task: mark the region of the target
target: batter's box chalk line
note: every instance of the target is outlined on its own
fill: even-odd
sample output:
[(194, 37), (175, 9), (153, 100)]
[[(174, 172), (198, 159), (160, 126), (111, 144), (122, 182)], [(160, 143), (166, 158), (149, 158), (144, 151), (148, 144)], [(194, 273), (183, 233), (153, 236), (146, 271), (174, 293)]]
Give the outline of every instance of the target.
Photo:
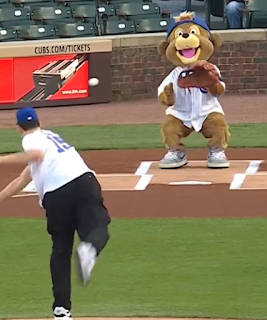
[(239, 173), (235, 174), (230, 186), (229, 190), (252, 190), (249, 188), (242, 188), (242, 186), (247, 176), (258, 175), (258, 170), (260, 166), (263, 161), (261, 160), (251, 160), (247, 168), (245, 173)]
[[(138, 174), (134, 173), (136, 174), (99, 174), (96, 176), (100, 178), (102, 177), (106, 178), (123, 177), (127, 177), (140, 176), (139, 180), (138, 181), (135, 186), (131, 189), (123, 189), (125, 190), (118, 189), (106, 190), (109, 191), (127, 191), (127, 190), (131, 191), (135, 190), (138, 191), (142, 191), (146, 189), (150, 182), (153, 176), (154, 175), (146, 174)], [(32, 181), (22, 190), (23, 194), (16, 195), (12, 196), (15, 198), (18, 198), (30, 196), (36, 196), (37, 194), (33, 183)], [(150, 162), (151, 164), (147, 167), (146, 172), (149, 168), (152, 163), (152, 162)], [(143, 168), (138, 172), (145, 172)]]

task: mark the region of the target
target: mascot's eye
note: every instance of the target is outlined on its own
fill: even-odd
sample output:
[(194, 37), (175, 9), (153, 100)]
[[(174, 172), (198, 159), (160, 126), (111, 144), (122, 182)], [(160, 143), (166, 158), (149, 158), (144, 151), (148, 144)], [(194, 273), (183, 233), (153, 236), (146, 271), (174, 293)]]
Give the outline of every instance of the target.
[(183, 35), (183, 31), (179, 31), (178, 34), (178, 36), (182, 36)]
[(190, 34), (196, 34), (197, 33), (196, 29), (191, 29), (190, 32)]

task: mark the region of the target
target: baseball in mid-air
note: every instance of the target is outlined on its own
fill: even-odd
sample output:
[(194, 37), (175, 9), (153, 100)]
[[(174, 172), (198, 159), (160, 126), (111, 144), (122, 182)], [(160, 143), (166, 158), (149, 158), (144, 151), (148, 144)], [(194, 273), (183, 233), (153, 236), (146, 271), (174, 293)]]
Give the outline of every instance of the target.
[(89, 85), (92, 86), (97, 86), (99, 83), (99, 79), (97, 78), (91, 78), (89, 81)]

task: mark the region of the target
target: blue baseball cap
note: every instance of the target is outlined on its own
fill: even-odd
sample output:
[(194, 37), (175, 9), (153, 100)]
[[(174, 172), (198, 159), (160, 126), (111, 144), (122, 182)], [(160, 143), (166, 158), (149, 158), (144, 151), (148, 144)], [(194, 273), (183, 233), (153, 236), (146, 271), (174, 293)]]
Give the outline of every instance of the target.
[(167, 38), (169, 37), (171, 33), (177, 26), (188, 23), (192, 23), (197, 25), (201, 27), (210, 33), (210, 29), (206, 23), (206, 22), (201, 19), (200, 17), (196, 16), (191, 20), (183, 20), (175, 22), (173, 25), (171, 25), (167, 32)]
[(39, 121), (38, 116), (35, 110), (36, 109), (34, 109), (30, 107), (24, 107), (17, 111), (16, 116), (17, 120), (17, 124), (23, 124), (28, 123), (34, 121)]

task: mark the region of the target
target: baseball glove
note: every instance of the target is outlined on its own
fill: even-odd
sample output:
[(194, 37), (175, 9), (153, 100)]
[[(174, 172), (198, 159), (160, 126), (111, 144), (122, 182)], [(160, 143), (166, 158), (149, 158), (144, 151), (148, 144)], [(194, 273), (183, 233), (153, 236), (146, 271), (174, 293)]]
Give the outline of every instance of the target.
[(191, 87), (200, 88), (205, 88), (214, 86), (215, 84), (219, 82), (220, 78), (220, 76), (214, 65), (206, 61), (197, 61), (184, 69), (180, 74), (180, 75), (178, 79), (178, 86), (181, 88), (193, 88)]

